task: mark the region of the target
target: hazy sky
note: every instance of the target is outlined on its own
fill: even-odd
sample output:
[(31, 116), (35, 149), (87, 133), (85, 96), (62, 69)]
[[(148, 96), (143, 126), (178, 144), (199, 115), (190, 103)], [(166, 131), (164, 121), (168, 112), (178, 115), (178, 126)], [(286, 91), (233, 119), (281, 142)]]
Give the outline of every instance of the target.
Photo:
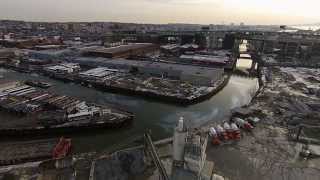
[(320, 22), (320, 0), (0, 0), (0, 19), (14, 19), (36, 21), (115, 21), (128, 22), (151, 23), (188, 23), (211, 24), (228, 23), (232, 22), (236, 23), (243, 22), (247, 24), (295, 24)]

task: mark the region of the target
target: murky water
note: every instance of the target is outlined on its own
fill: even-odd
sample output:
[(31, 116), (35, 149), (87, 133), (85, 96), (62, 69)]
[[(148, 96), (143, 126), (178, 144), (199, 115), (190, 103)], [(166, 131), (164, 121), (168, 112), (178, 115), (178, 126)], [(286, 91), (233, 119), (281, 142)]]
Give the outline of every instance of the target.
[(232, 108), (238, 107), (246, 104), (250, 102), (251, 98), (256, 91), (258, 87), (257, 79), (243, 77), (232, 75), (228, 84), (224, 89), (210, 99), (199, 104), (183, 107), (151, 100), (147, 100), (141, 97), (134, 97), (98, 91), (94, 89), (87, 88), (77, 84), (69, 83), (65, 83), (35, 74), (28, 74), (0, 69), (0, 75), (7, 79), (18, 80), (34, 79), (39, 80), (44, 80), (54, 84), (54, 86), (48, 90), (58, 93), (77, 97), (81, 99), (101, 104), (115, 104), (131, 112), (135, 113), (136, 117), (132, 126), (124, 129), (111, 131), (107, 130), (102, 132), (79, 135), (72, 135), (75, 151), (80, 152), (102, 150), (113, 148), (119, 145), (125, 144), (142, 135), (145, 130), (150, 129), (155, 139), (165, 138), (171, 136), (176, 122), (180, 116), (184, 116), (189, 126), (196, 127), (211, 121), (222, 121), (225, 116), (229, 115)]

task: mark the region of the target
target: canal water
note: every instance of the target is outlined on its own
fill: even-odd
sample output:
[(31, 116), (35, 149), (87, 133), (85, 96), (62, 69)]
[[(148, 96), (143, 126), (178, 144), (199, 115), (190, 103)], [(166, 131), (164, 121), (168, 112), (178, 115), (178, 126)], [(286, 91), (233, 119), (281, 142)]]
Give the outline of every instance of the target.
[[(85, 132), (78, 135), (71, 135), (76, 152), (98, 151), (105, 150), (112, 150), (128, 143), (142, 136), (147, 129), (151, 129), (154, 140), (168, 137), (172, 135), (173, 129), (179, 117), (183, 116), (189, 127), (198, 127), (209, 122), (218, 121), (222, 121), (226, 116), (230, 115), (230, 110), (234, 108), (248, 104), (258, 88), (258, 82), (256, 78), (241, 77), (236, 75), (232, 75), (226, 87), (210, 99), (206, 101), (197, 104), (184, 107), (172, 104), (168, 104), (139, 97), (132, 97), (118, 94), (103, 92), (93, 89), (84, 87), (80, 85), (71, 83), (65, 83), (35, 74), (20, 73), (9, 70), (0, 69), (0, 76), (6, 79), (19, 80), (45, 80), (55, 85), (48, 90), (57, 93), (72, 96), (91, 102), (102, 104), (114, 104), (131, 112), (136, 115), (132, 126), (126, 128), (114, 130), (107, 130), (100, 132)], [(239, 59), (237, 66), (243, 67), (243, 64), (247, 64), (248, 59), (244, 60)], [(0, 118), (6, 118), (7, 116), (1, 115), (0, 111)]]

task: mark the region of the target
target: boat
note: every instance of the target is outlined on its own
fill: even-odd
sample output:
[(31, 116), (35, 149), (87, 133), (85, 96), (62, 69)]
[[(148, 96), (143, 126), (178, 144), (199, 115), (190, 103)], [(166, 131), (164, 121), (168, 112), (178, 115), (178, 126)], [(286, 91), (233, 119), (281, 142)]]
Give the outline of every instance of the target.
[(29, 81), (25, 81), (25, 84), (36, 87), (39, 87), (45, 89), (49, 88), (53, 85), (52, 84), (45, 82), (41, 81), (27, 80)]
[(220, 145), (221, 143), (220, 139), (219, 138), (218, 134), (215, 128), (213, 127), (212, 126), (209, 130), (209, 134), (212, 139), (212, 144), (215, 145)]
[(235, 123), (231, 123), (231, 126), (230, 124), (233, 134), (233, 139), (236, 140), (240, 140), (241, 138), (241, 133), (239, 128)]
[[(100, 110), (92, 112), (80, 112), (73, 114), (69, 114), (63, 110), (47, 111), (43, 111), (37, 114), (35, 118), (37, 125), (33, 126), (26, 127), (4, 128), (0, 128), (0, 136), (15, 136), (38, 135), (53, 135), (70, 133), (79, 132), (85, 132), (89, 130), (96, 129), (110, 129), (121, 128), (129, 125), (132, 123), (134, 116), (132, 113), (117, 109), (108, 107), (104, 107), (94, 106)], [(89, 108), (95, 108), (90, 106)]]
[(235, 124), (236, 124), (241, 128), (247, 131), (252, 131), (253, 127), (249, 122), (237, 117), (235, 118), (234, 119)]
[(52, 153), (54, 149), (54, 147), (58, 145), (58, 139), (46, 139), (42, 140), (22, 141), (6, 143), (1, 143), (0, 154), (0, 166), (2, 166), (18, 164), (30, 162), (40, 161), (50, 159), (52, 159)]
[(217, 125), (216, 128), (217, 136), (218, 134), (219, 138), (225, 141), (229, 140), (228, 134), (227, 134), (225, 130), (221, 125)]

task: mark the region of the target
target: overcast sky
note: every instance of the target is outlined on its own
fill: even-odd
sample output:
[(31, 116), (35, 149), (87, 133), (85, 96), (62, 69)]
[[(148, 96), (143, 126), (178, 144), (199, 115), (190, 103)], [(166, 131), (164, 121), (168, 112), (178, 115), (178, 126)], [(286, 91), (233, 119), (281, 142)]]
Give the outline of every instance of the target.
[(291, 24), (314, 23), (320, 22), (320, 0), (0, 0), (0, 19), (13, 19), (35, 21), (115, 21), (145, 23), (192, 23), (203, 24), (238, 23), (243, 22), (246, 24)]

